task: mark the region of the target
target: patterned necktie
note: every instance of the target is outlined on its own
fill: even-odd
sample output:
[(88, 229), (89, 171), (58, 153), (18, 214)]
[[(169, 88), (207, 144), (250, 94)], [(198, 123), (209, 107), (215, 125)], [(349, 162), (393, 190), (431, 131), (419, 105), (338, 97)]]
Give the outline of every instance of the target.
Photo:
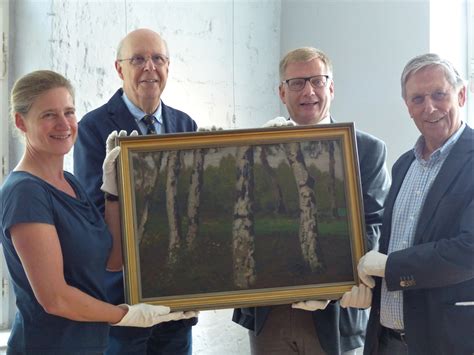
[(145, 115), (142, 119), (142, 120), (145, 124), (147, 128), (147, 130), (146, 134), (156, 134), (157, 132), (156, 133), (155, 123), (157, 122), (156, 118), (152, 115)]

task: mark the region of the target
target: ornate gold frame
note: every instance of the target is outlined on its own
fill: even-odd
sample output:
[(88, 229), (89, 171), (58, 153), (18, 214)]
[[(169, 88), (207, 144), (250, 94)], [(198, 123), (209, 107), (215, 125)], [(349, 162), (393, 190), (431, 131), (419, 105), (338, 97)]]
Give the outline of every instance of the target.
[[(170, 306), (174, 310), (232, 308), (276, 304), (285, 304), (308, 299), (336, 299), (359, 282), (356, 269), (357, 262), (365, 251), (365, 228), (356, 145), (354, 124), (350, 123), (339, 124), (240, 130), (228, 130), (211, 132), (182, 133), (151, 136), (128, 137), (117, 139), (121, 149), (118, 168), (122, 224), (126, 301), (131, 304), (143, 302)], [(344, 216), (338, 217), (347, 227), (348, 234), (343, 242), (350, 246), (351, 274), (349, 278), (341, 281), (270, 287), (247, 288), (230, 290), (224, 288), (210, 292), (195, 292), (162, 296), (158, 294), (143, 296), (142, 274), (153, 272), (161, 268), (164, 260), (156, 260), (142, 264), (140, 248), (137, 238), (140, 221), (137, 211), (144, 209), (139, 204), (155, 193), (150, 193), (147, 198), (142, 197), (138, 198), (138, 179), (133, 157), (150, 156), (163, 153), (168, 154), (179, 152), (190, 154), (199, 149), (205, 149), (209, 157), (223, 149), (230, 150), (249, 145), (255, 149), (262, 149), (267, 146), (278, 147), (294, 143), (305, 144), (311, 144), (315, 147), (329, 141), (336, 142), (341, 175), (340, 184), (344, 192), (343, 196), (345, 203)], [(186, 275), (182, 273), (174, 276), (178, 285), (181, 278)], [(201, 280), (196, 290), (207, 288)], [(343, 264), (341, 260), (332, 264), (337, 266)], [(221, 238), (232, 238), (232, 232), (227, 235)], [(215, 264), (216, 272), (223, 266)], [(318, 216), (322, 213), (328, 214), (328, 211), (318, 211)], [(160, 204), (166, 201), (151, 201)], [(152, 189), (159, 188), (157, 183)], [(149, 215), (150, 220), (156, 217)], [(166, 188), (161, 184), (161, 189)]]

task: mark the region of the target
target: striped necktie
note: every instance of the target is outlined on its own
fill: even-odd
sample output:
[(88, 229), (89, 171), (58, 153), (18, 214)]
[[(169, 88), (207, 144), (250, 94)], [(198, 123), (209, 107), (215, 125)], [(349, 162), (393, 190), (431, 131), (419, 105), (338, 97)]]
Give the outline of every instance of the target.
[(145, 115), (142, 119), (142, 120), (145, 124), (147, 128), (147, 130), (146, 134), (154, 134), (158, 133), (156, 131), (155, 124), (157, 121), (154, 115)]

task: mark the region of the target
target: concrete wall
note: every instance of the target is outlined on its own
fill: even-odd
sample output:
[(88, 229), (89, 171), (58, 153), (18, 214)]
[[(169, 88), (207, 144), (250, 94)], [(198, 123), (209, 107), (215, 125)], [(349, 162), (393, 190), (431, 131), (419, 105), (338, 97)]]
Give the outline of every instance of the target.
[[(118, 42), (127, 33), (135, 28), (147, 27), (161, 33), (169, 45), (171, 61), (168, 83), (162, 98), (165, 103), (188, 113), (196, 120), (199, 126), (217, 125), (226, 128), (240, 128), (251, 127), (277, 115), (279, 110), (277, 91), (278, 79), (276, 75), (279, 57), (280, 1), (140, 1), (132, 0), (122, 1), (18, 0), (13, 7), (12, 38), (14, 56), (12, 62), (14, 78), (36, 69), (47, 68), (55, 70), (67, 76), (75, 85), (78, 117), (103, 104), (122, 85), (115, 71), (114, 62)], [(23, 148), (12, 149), (12, 161), (17, 160)], [(71, 169), (71, 159), (66, 160), (66, 168)]]

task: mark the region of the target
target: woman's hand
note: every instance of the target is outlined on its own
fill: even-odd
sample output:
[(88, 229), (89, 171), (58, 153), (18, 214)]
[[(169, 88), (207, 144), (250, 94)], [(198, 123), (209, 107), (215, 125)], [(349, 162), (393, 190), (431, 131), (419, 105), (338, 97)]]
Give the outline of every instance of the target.
[(164, 322), (173, 321), (195, 317), (197, 317), (199, 313), (198, 311), (176, 312), (170, 312), (170, 308), (166, 306), (156, 305), (151, 305), (142, 303), (130, 306), (124, 303), (118, 306), (128, 311), (119, 322), (111, 325), (114, 326), (149, 327)]

